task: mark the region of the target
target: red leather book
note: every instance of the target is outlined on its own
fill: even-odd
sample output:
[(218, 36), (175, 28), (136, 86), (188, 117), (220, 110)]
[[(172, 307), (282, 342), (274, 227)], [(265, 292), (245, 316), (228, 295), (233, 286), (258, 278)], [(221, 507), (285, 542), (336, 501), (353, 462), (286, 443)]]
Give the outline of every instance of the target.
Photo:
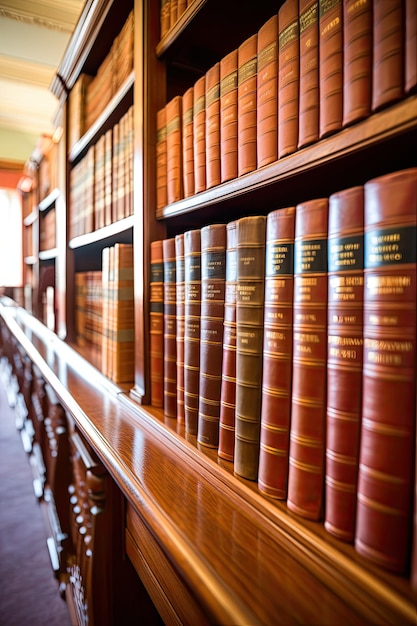
[(182, 145), (183, 173), (183, 189), (185, 198), (192, 196), (195, 192), (194, 173), (194, 135), (193, 131), (194, 121), (194, 88), (190, 87), (183, 95), (182, 100), (182, 129), (183, 134)]
[(362, 185), (332, 194), (329, 199), (328, 270), (328, 330), (326, 439), (325, 516), (324, 524), (327, 531), (344, 541), (353, 542), (355, 526), (360, 423), (362, 403), (363, 312), (363, 244), (364, 194)]
[(407, 94), (416, 92), (417, 87), (417, 3), (413, 0), (405, 0), (405, 83), (405, 91)]
[(167, 197), (168, 205), (181, 199), (183, 195), (182, 184), (182, 96), (176, 96), (166, 104), (166, 116), (167, 130), (166, 134), (167, 148)]
[(177, 234), (175, 238), (176, 274), (176, 327), (177, 369), (177, 421), (182, 424), (185, 423), (184, 402), (184, 305), (184, 234)]
[(206, 190), (206, 145), (205, 122), (206, 118), (205, 95), (205, 86), (206, 76), (204, 75), (198, 79), (194, 85), (194, 120), (193, 124), (194, 142), (194, 167), (195, 193)]
[(156, 131), (156, 206), (157, 210), (160, 210), (167, 205), (167, 155), (166, 132), (166, 108), (164, 107), (157, 112), (156, 125), (157, 126)]
[(257, 34), (254, 34), (243, 42), (238, 49), (238, 177), (256, 169), (257, 163), (256, 146), (257, 148)]
[(320, 103), (319, 126), (319, 137), (322, 138), (335, 132), (342, 128), (343, 112), (343, 25), (342, 0), (319, 0), (319, 89)]
[(363, 396), (355, 546), (358, 552), (385, 568), (401, 574), (408, 572), (411, 550), (411, 530), (413, 509), (416, 399), (416, 241), (417, 207), (417, 168), (410, 168), (379, 177), (365, 183), (364, 337)]
[(318, 24), (319, 20), (318, 0), (299, 0), (300, 58), (299, 118), (298, 149), (317, 141), (319, 137), (319, 40)]
[(217, 185), (221, 182), (220, 164), (220, 64), (216, 63), (206, 72), (206, 97), (205, 95), (206, 103), (206, 183), (207, 189)]
[(223, 334), (226, 267), (226, 224), (212, 224), (201, 229), (201, 308), (200, 335), (200, 365), (198, 427), (197, 442), (206, 446), (217, 448), (219, 440), (220, 403), (222, 374)]
[(287, 490), (289, 447), (289, 435), (291, 408), (292, 353), (293, 329), (293, 296), (295, 217), (295, 206), (272, 211), (267, 217), (264, 322), (262, 400), (258, 486), (260, 491), (274, 498), (286, 499)]
[(327, 321), (327, 243), (328, 221), (328, 198), (320, 198), (298, 204), (296, 208), (296, 215), (294, 263), (293, 344), (293, 366), (288, 491), (287, 504), (288, 508), (301, 516), (317, 521), (321, 519), (323, 512), (326, 404)]
[(386, 106), (399, 99), (403, 96), (404, 80), (404, 56), (403, 33), (403, 0), (374, 0), (373, 5), (373, 65), (372, 88), (372, 110), (375, 111)]
[(233, 461), (234, 456), (235, 434), (236, 379), (236, 297), (237, 275), (236, 221), (232, 221), (226, 225), (226, 273), (223, 342), (222, 375), (222, 380), (220, 406), (219, 437), (218, 455), (225, 460)]
[(152, 406), (163, 408), (163, 373), (164, 347), (163, 334), (164, 314), (163, 307), (164, 285), (163, 251), (162, 240), (158, 240), (150, 243), (150, 378), (151, 402)]
[(251, 480), (257, 480), (258, 475), (261, 403), (263, 328), (265, 257), (266, 216), (250, 216), (241, 218), (237, 222), (237, 280), (236, 303), (236, 398), (234, 472), (241, 477)]
[(258, 52), (257, 111), (257, 168), (261, 167), (277, 160), (278, 156), (278, 17), (276, 13), (259, 29), (257, 38)]
[(164, 413), (166, 417), (176, 418), (177, 414), (177, 369), (176, 330), (176, 270), (175, 237), (163, 240), (164, 294), (164, 377), (163, 381), (164, 397)]
[(373, 39), (372, 24), (372, 0), (365, 0), (361, 2), (354, 0), (344, 0), (343, 7), (343, 34), (344, 56), (343, 89), (343, 127), (351, 124), (370, 115), (371, 111), (372, 64), (372, 43)]
[(299, 107), (299, 76), (300, 68), (299, 63), (300, 59), (299, 52), (299, 21), (298, 0), (286, 0), (279, 9), (278, 16), (279, 49), (278, 72), (278, 158), (283, 157), (295, 151), (298, 143)]
[(221, 183), (236, 178), (238, 170), (237, 166), (238, 160), (238, 141), (237, 137), (238, 131), (237, 86), (238, 50), (234, 50), (221, 59), (220, 64), (220, 139)]
[(196, 229), (184, 232), (184, 283), (185, 287), (184, 298), (184, 392), (185, 427), (187, 434), (197, 434), (198, 420), (199, 386), (200, 356), (200, 326), (201, 304), (201, 243), (200, 230)]

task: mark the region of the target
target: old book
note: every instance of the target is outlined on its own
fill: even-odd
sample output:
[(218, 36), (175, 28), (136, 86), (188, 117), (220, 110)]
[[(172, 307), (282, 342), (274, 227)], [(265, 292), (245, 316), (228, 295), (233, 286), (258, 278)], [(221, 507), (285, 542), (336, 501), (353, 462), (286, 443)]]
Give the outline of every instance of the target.
[(224, 308), (225, 299), (226, 257), (226, 224), (212, 224), (201, 228), (200, 232), (201, 240), (201, 302), (199, 402), (197, 438), (198, 443), (214, 448), (218, 448), (222, 371)]
[(166, 133), (166, 108), (164, 107), (157, 112), (156, 123), (157, 128), (156, 129), (156, 206), (157, 210), (161, 210), (167, 203), (167, 156)]
[(236, 391), (234, 472), (241, 477), (251, 480), (257, 480), (258, 474), (261, 406), (263, 328), (265, 259), (266, 216), (251, 216), (240, 218), (237, 222), (237, 281), (236, 304)]
[(370, 115), (371, 111), (372, 66), (372, 0), (365, 0), (361, 2), (354, 0), (343, 0), (343, 31), (344, 61), (343, 84), (343, 127), (351, 124)]
[(258, 31), (257, 42), (258, 51), (257, 82), (257, 168), (261, 167), (277, 160), (278, 156), (278, 15), (274, 14)]
[(184, 236), (182, 233), (175, 236), (176, 277), (176, 334), (177, 356), (177, 419), (179, 423), (185, 423), (184, 404)]
[(103, 301), (102, 350), (101, 371), (105, 376), (109, 376), (109, 345), (110, 325), (109, 321), (110, 313), (110, 305), (109, 307), (110, 299), (109, 286), (110, 278), (110, 247), (106, 246), (102, 251), (102, 297)]
[(175, 236), (167, 239), (163, 240), (164, 294), (164, 376), (163, 380), (164, 396), (164, 413), (167, 417), (176, 418), (177, 414), (177, 366), (176, 362), (177, 358), (176, 337), (176, 267), (175, 244)]
[(184, 232), (184, 365), (184, 397), (185, 429), (188, 434), (197, 435), (198, 419), (199, 389), (200, 354), (200, 326), (201, 304), (201, 245), (200, 228)]
[(319, 136), (319, 34), (318, 27), (319, 17), (318, 0), (299, 0), (300, 62), (299, 116), (298, 149), (318, 141)]
[(206, 189), (206, 131), (205, 133), (206, 119), (205, 88), (206, 75), (204, 74), (194, 83), (194, 123), (193, 127), (194, 137), (194, 169), (195, 193), (198, 193)]
[(164, 357), (164, 339), (163, 335), (164, 325), (164, 279), (163, 256), (163, 247), (162, 240), (157, 240), (150, 243), (150, 320), (150, 397), (152, 406), (163, 408), (163, 379)]
[(220, 149), (221, 171), (221, 183), (237, 177), (238, 149), (238, 141), (237, 137), (238, 133), (237, 84), (238, 56), (237, 48), (222, 58), (220, 62)]
[(405, 0), (405, 78), (405, 91), (407, 94), (416, 92), (417, 87), (417, 3), (413, 0)]
[(170, 0), (170, 28), (172, 28), (175, 24), (177, 20), (178, 14), (178, 10), (177, 12), (178, 6), (178, 0)]
[(113, 140), (112, 127), (105, 132), (104, 151), (104, 222), (106, 226), (112, 223), (112, 171), (113, 149)]
[(112, 157), (112, 184), (112, 205), (111, 209), (112, 217), (112, 222), (116, 222), (118, 218), (117, 211), (117, 200), (118, 178), (119, 170), (118, 172), (119, 160), (120, 157), (119, 152), (120, 148), (119, 137), (119, 123), (116, 123), (113, 127), (113, 134)]
[(168, 205), (181, 199), (183, 195), (182, 188), (182, 96), (176, 96), (168, 102), (166, 106), (166, 115), (167, 131), (166, 135), (167, 149), (167, 197)]
[(166, 35), (170, 28), (170, 16), (171, 12), (170, 1), (172, 0), (161, 0), (160, 11), (160, 37), (161, 39)]
[[(412, 542), (411, 570), (410, 577), (411, 587), (415, 594), (417, 594), (417, 457), (416, 455), (415, 464), (415, 470), (414, 493), (414, 513), (412, 525), (412, 533), (413, 537)], [(416, 447), (417, 445), (417, 431), (416, 433)], [(417, 417), (417, 407), (416, 409), (416, 419)]]
[(190, 87), (184, 92), (182, 99), (182, 123), (183, 133), (182, 148), (183, 170), (183, 185), (184, 197), (187, 198), (193, 195), (195, 191), (194, 172), (194, 135), (193, 131), (194, 119), (194, 88)]
[(266, 244), (264, 326), (262, 399), (258, 486), (260, 491), (274, 498), (286, 499), (287, 491), (289, 448), (289, 437), (291, 410), (291, 387), (292, 371), (294, 256), (295, 218), (295, 206), (276, 210), (267, 215)]
[(210, 188), (221, 183), (220, 164), (220, 64), (216, 63), (206, 72), (206, 81), (205, 85), (206, 91), (205, 99), (206, 103), (206, 187)]
[(296, 216), (294, 262), (293, 347), (293, 369), (288, 488), (287, 506), (292, 511), (304, 517), (314, 520), (321, 519), (323, 512), (324, 477), (325, 461), (326, 381), (327, 341), (327, 243), (328, 221), (328, 198), (320, 198), (298, 204), (296, 208)]
[[(95, 229), (102, 228), (105, 224), (104, 206), (105, 194), (104, 160), (105, 150), (105, 136), (101, 135), (95, 145), (94, 166), (94, 225)], [(86, 232), (83, 227), (82, 231)]]
[(326, 436), (325, 511), (324, 525), (327, 531), (344, 541), (353, 542), (355, 526), (358, 463), (359, 459), (359, 438), (362, 403), (363, 312), (363, 254), (364, 191), (362, 186), (356, 186), (331, 195), (329, 199), (328, 265), (328, 326)]
[(222, 380), (220, 404), (219, 437), (218, 455), (225, 460), (233, 461), (234, 456), (235, 434), (236, 380), (236, 298), (237, 276), (237, 263), (236, 220), (226, 224), (226, 274), (223, 335)]
[(133, 382), (134, 378), (135, 348), (134, 321), (134, 290), (133, 259), (133, 244), (116, 243), (114, 247), (114, 310), (112, 322), (113, 361), (112, 368), (112, 380), (116, 383), (122, 383)]
[(299, 107), (299, 35), (298, 0), (286, 0), (279, 9), (278, 16), (279, 55), (278, 66), (278, 88), (279, 92), (278, 105), (278, 158), (283, 157), (295, 151), (298, 143)]
[(411, 551), (411, 529), (414, 480), (414, 457), (416, 402), (416, 266), (417, 168), (410, 168), (372, 179), (365, 184), (364, 332), (363, 395), (355, 547), (358, 552), (385, 568), (403, 574), (408, 571)]
[(403, 96), (404, 80), (404, 58), (403, 35), (403, 0), (374, 0), (373, 5), (373, 60), (372, 91), (372, 111), (376, 111), (399, 99)]
[(342, 0), (319, 0), (319, 95), (320, 101), (319, 124), (319, 137), (323, 138), (341, 129), (343, 117), (343, 23)]
[(254, 34), (243, 42), (238, 49), (238, 177), (256, 169), (257, 165), (257, 156), (256, 152), (257, 144), (257, 34)]

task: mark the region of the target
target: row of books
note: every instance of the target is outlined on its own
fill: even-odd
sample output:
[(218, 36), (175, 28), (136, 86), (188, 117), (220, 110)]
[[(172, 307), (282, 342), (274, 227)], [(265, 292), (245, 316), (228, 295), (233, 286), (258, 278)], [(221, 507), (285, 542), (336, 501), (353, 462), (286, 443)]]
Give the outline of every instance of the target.
[(131, 215), (133, 210), (133, 105), (128, 110), (115, 125), (98, 138), (97, 142), (90, 146), (85, 156), (72, 167), (70, 174), (70, 238), (91, 232)]
[(269, 164), (369, 116), (374, 112), (410, 94), (417, 87), (417, 12), (414, 0), (364, 0), (360, 2), (353, 0), (286, 0), (275, 14), (254, 34), (214, 65), (181, 95), (176, 96), (157, 112), (157, 209)]
[(409, 568), (413, 506), (416, 406), (416, 289), (417, 167), (378, 177), (362, 185), (262, 215), (244, 217), (225, 224), (212, 224), (151, 243), (150, 322), (151, 403), (185, 426), (201, 445), (217, 448), (219, 457), (232, 461), (235, 474), (256, 482), (261, 494), (286, 501), (288, 509), (303, 517), (323, 522), (327, 531), (341, 540), (354, 543), (357, 551), (381, 566), (405, 575)]
[(47, 213), (43, 214), (41, 212), (40, 221), (40, 234), (39, 247), (41, 251), (50, 250), (56, 247), (56, 214), (55, 207), (52, 207)]
[(101, 270), (89, 270), (91, 271), (75, 272), (75, 316), (76, 342), (79, 347), (84, 347), (88, 345), (98, 350), (101, 350), (101, 340), (103, 328), (102, 303), (102, 274)]
[(171, 28), (175, 25), (187, 8), (189, 6), (195, 1), (193, 0), (161, 0), (160, 5), (160, 34), (161, 40), (166, 35)]

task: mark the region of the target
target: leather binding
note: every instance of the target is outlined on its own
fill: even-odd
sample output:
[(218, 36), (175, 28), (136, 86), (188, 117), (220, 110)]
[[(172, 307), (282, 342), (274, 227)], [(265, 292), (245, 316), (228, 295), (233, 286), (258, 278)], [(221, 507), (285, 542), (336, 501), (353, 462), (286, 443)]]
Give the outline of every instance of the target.
[(177, 21), (178, 17), (178, 0), (170, 0), (170, 29), (174, 26)]
[(156, 125), (157, 125), (156, 134), (156, 206), (157, 210), (163, 209), (167, 204), (167, 156), (166, 133), (166, 108), (164, 107), (157, 112)]
[(164, 377), (163, 381), (164, 397), (164, 413), (166, 417), (172, 418), (176, 418), (177, 414), (177, 381), (176, 328), (176, 267), (175, 244), (175, 237), (163, 240), (164, 293)]
[[(415, 473), (414, 496), (414, 515), (412, 527), (413, 539), (412, 553), (411, 562), (411, 572), (410, 576), (411, 588), (417, 597), (417, 455), (415, 455)], [(417, 448), (417, 432), (416, 434), (416, 450)], [(417, 410), (416, 412), (416, 419), (417, 417)]]
[(226, 460), (233, 461), (234, 457), (235, 433), (236, 382), (236, 297), (237, 275), (236, 220), (226, 224), (226, 273), (224, 319), (223, 340), (222, 379), (220, 406), (219, 437), (218, 456)]
[(238, 134), (237, 83), (238, 55), (237, 49), (235, 49), (221, 59), (220, 64), (220, 150), (221, 172), (221, 183), (237, 177), (238, 147), (237, 132)]
[(319, 123), (319, 139), (341, 130), (343, 118), (343, 25), (342, 0), (319, 0), (319, 94), (320, 100)]
[(279, 53), (278, 68), (278, 159), (296, 151), (298, 142), (299, 110), (299, 74), (300, 70), (299, 61), (299, 21), (298, 0), (286, 0), (281, 6), (278, 13)]
[(262, 399), (258, 486), (260, 491), (273, 498), (286, 499), (287, 493), (291, 399), (293, 323), (294, 246), (295, 228), (295, 206), (276, 210), (267, 215), (264, 320)]
[(168, 205), (181, 199), (183, 195), (182, 184), (182, 96), (176, 96), (166, 104), (167, 134), (167, 197)]
[(184, 395), (185, 427), (186, 433), (196, 435), (198, 424), (199, 384), (200, 356), (200, 326), (201, 304), (201, 244), (200, 229), (195, 229), (184, 232), (184, 278), (185, 290), (184, 295), (185, 301), (184, 308)]
[(133, 245), (126, 243), (116, 243), (114, 247), (114, 310), (113, 325), (112, 380), (116, 383), (126, 383), (133, 382), (134, 378), (135, 345), (134, 338), (134, 286), (133, 263)]
[(184, 401), (184, 305), (184, 236), (182, 233), (175, 236), (176, 277), (176, 337), (177, 359), (177, 421), (181, 424), (185, 424)]
[(300, 56), (300, 79), (299, 102), (299, 122), (298, 149), (318, 141), (319, 136), (319, 38), (318, 25), (319, 19), (318, 0), (300, 0), (299, 6)]
[(206, 118), (205, 95), (205, 87), (206, 75), (204, 74), (194, 83), (194, 120), (193, 124), (194, 140), (194, 167), (195, 193), (198, 193), (206, 189), (206, 137), (205, 132)]
[(206, 187), (210, 188), (221, 183), (220, 164), (220, 63), (215, 63), (206, 73), (206, 137)]
[(417, 168), (410, 168), (372, 179), (365, 184), (364, 339), (363, 380), (363, 396), (355, 547), (359, 553), (386, 569), (403, 574), (409, 571), (411, 548), (411, 530), (413, 509), (416, 398), (416, 248), (417, 200)]
[(222, 376), (223, 334), (225, 294), (226, 264), (226, 224), (212, 224), (201, 228), (201, 303), (199, 403), (197, 438), (198, 443), (213, 448), (218, 448), (219, 436), (220, 403)]
[(257, 34), (254, 34), (243, 42), (238, 49), (238, 177), (256, 169), (257, 165), (257, 157), (256, 153), (257, 143)]
[(161, 0), (160, 17), (160, 35), (161, 39), (167, 34), (170, 28), (170, 4), (171, 0)]
[(249, 480), (257, 480), (258, 475), (261, 403), (263, 328), (265, 257), (266, 216), (250, 216), (241, 218), (237, 222), (237, 271), (236, 316), (237, 331), (236, 340), (236, 397), (234, 473)]
[(163, 327), (164, 323), (163, 311), (164, 307), (163, 299), (164, 295), (164, 282), (163, 251), (162, 240), (158, 240), (150, 243), (150, 377), (151, 405), (159, 408), (163, 408), (163, 377), (164, 355)]
[(257, 38), (258, 52), (257, 111), (257, 168), (261, 167), (277, 160), (278, 156), (278, 33), (278, 17), (276, 13), (259, 29)]
[(402, 0), (375, 0), (373, 4), (373, 64), (372, 87), (372, 111), (376, 111), (399, 99), (403, 96), (404, 78), (403, 17), (403, 5)]
[(362, 186), (356, 186), (331, 195), (329, 199), (328, 270), (328, 331), (326, 439), (325, 516), (324, 524), (327, 531), (343, 541), (353, 542), (355, 529), (357, 482), (359, 455), (359, 440), (362, 400), (363, 315), (363, 242), (364, 194)]
[(360, 2), (356, 0), (345, 0), (343, 4), (343, 35), (344, 57), (343, 90), (343, 126), (349, 125), (369, 116), (371, 112), (372, 64), (372, 42), (373, 38), (372, 23), (372, 0), (364, 0)]
[(408, 94), (416, 92), (417, 88), (417, 3), (413, 0), (405, 0), (405, 92)]
[(187, 198), (193, 195), (195, 191), (194, 176), (194, 140), (193, 129), (194, 107), (194, 88), (190, 87), (184, 92), (182, 100), (182, 119), (183, 139), (182, 143), (183, 173), (183, 187), (184, 197)]
[(293, 353), (293, 366), (289, 466), (287, 507), (292, 511), (303, 517), (317, 521), (322, 518), (323, 510), (326, 404), (327, 321), (327, 242), (328, 220), (328, 198), (318, 198), (296, 205), (296, 218), (294, 256)]

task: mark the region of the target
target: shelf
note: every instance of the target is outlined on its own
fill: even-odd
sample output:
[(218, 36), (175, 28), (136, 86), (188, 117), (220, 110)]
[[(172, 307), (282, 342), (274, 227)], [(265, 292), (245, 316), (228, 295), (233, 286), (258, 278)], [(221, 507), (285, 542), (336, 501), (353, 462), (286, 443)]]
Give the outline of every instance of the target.
[(53, 259), (57, 258), (58, 254), (58, 247), (57, 249), (56, 247), (48, 250), (43, 250), (39, 251), (39, 260), (44, 261)]
[(32, 255), (24, 258), (24, 263), (27, 265), (33, 265), (37, 263), (38, 261), (37, 257), (33, 255)]
[(31, 213), (24, 218), (23, 222), (24, 226), (30, 226), (34, 224), (38, 218), (38, 213), (36, 209), (33, 209)]
[(133, 227), (134, 221), (134, 216), (129, 216), (129, 217), (104, 227), (93, 232), (84, 234), (74, 238), (69, 243), (69, 247), (73, 249), (81, 248), (96, 243), (101, 242), (105, 245), (113, 238), (122, 233), (125, 233)]
[(44, 212), (51, 208), (53, 206), (60, 195), (60, 191), (58, 188), (54, 188), (44, 199), (40, 201), (38, 206), (39, 210), (39, 211)]

